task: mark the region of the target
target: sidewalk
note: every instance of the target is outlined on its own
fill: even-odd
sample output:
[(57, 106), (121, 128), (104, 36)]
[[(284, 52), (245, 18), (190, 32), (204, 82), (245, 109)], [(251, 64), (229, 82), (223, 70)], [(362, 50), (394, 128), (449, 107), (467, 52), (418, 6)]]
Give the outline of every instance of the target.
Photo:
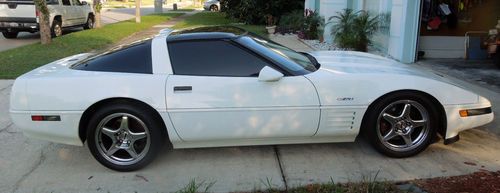
[(304, 52), (308, 52), (315, 51), (315, 50), (307, 45), (301, 41), (300, 41), (296, 35), (282, 35), (272, 34), (274, 35), (269, 35), (269, 39), (283, 45), (296, 51)]

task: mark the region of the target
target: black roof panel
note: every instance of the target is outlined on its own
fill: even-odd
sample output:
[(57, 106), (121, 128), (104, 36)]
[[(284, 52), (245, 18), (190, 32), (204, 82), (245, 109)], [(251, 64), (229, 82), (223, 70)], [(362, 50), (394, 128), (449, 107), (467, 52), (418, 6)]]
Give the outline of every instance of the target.
[(167, 42), (181, 41), (192, 40), (198, 40), (219, 39), (230, 39), (235, 38), (241, 35), (244, 35), (248, 33), (247, 31), (241, 28), (233, 26), (211, 26), (207, 27), (202, 27), (177, 31), (170, 34), (167, 38)]

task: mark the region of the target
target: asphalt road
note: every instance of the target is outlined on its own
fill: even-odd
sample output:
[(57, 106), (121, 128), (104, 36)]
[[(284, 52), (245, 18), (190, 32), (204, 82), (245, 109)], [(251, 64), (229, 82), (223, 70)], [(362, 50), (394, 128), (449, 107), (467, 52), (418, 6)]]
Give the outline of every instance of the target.
[[(86, 147), (64, 145), (26, 138), (16, 126), (12, 124), (8, 115), (9, 98), (12, 80), (0, 80), (0, 174), (0, 192), (129, 192), (169, 192), (176, 191), (186, 186), (193, 178), (200, 182), (215, 183), (210, 190), (214, 192), (247, 191), (258, 189), (266, 189), (268, 180), (276, 188), (292, 187), (317, 182), (354, 182), (373, 177), (379, 172), (377, 180), (388, 180), (401, 181), (422, 178), (467, 174), (483, 169), (495, 171), (500, 170), (500, 139), (487, 131), (500, 131), (498, 118), (491, 124), (475, 129), (462, 132), (460, 141), (450, 145), (443, 145), (441, 141), (430, 146), (428, 150), (414, 157), (402, 159), (394, 159), (382, 156), (361, 140), (353, 143), (338, 143), (246, 147), (210, 148), (171, 150), (165, 149), (153, 163), (140, 171), (123, 173), (112, 171), (100, 165), (91, 155)], [(492, 100), (495, 113), (500, 115), (500, 93), (461, 81), (460, 84)]]
[[(2, 51), (38, 42), (40, 37), (38, 32), (36, 33), (22, 32), (17, 39), (5, 39), (3, 35), (0, 35), (0, 51)], [(104, 25), (134, 18), (135, 16), (135, 8), (125, 8), (121, 9), (112, 9), (102, 12), (102, 22)], [(149, 14), (154, 13), (154, 7), (146, 7), (141, 9), (141, 15), (145, 15)], [(81, 28), (75, 28), (73, 29), (65, 30), (65, 34), (70, 33), (75, 31), (84, 30)], [(164, 11), (168, 11), (168, 9), (164, 9)]]

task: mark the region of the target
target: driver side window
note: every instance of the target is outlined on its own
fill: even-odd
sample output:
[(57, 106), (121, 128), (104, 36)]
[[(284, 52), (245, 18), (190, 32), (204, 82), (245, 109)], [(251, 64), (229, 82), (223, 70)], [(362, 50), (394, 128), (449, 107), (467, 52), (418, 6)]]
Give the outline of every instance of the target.
[(65, 6), (71, 6), (70, 0), (62, 0), (62, 4)]
[(215, 76), (248, 77), (257, 77), (261, 69), (269, 64), (267, 61), (252, 53), (228, 41), (218, 40), (205, 40), (201, 41), (191, 41), (169, 42), (168, 45), (169, 53), (174, 74), (181, 75)]

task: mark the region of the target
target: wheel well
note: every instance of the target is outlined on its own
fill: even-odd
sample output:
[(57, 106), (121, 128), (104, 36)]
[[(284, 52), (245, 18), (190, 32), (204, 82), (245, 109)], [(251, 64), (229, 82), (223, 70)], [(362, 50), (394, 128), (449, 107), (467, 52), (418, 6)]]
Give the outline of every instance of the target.
[(96, 19), (93, 17), (95, 17), (94, 12), (93, 14), (92, 12), (88, 14), (88, 18)]
[(145, 108), (153, 114), (155, 119), (159, 121), (163, 128), (162, 131), (163, 136), (168, 138), (168, 136), (167, 129), (163, 120), (158, 112), (154, 108), (147, 104), (141, 101), (135, 99), (127, 98), (108, 98), (110, 99), (105, 99), (95, 103), (85, 110), (80, 120), (79, 125), (79, 136), (83, 144), (86, 141), (87, 125), (90, 120), (95, 112), (101, 108), (106, 106), (115, 104), (119, 103), (124, 104), (122, 103), (130, 104), (134, 106), (142, 107)]
[[(436, 98), (429, 94), (428, 93), (416, 90), (397, 90), (399, 91), (394, 91), (383, 95), (378, 98), (369, 105), (366, 112), (365, 113), (362, 120), (362, 126), (364, 122), (366, 122), (367, 112), (371, 110), (371, 108), (381, 100), (386, 97), (397, 94), (402, 93), (417, 93), (421, 94), (431, 101), (436, 109), (439, 115), (438, 124), (439, 125), (437, 129), (438, 134), (444, 139), (446, 135), (447, 125), (447, 120), (446, 113), (444, 109), (444, 107)], [(363, 132), (363, 125), (361, 128), (361, 132)]]
[(60, 15), (56, 15), (53, 20), (56, 21), (56, 20), (62, 22), (62, 16)]

